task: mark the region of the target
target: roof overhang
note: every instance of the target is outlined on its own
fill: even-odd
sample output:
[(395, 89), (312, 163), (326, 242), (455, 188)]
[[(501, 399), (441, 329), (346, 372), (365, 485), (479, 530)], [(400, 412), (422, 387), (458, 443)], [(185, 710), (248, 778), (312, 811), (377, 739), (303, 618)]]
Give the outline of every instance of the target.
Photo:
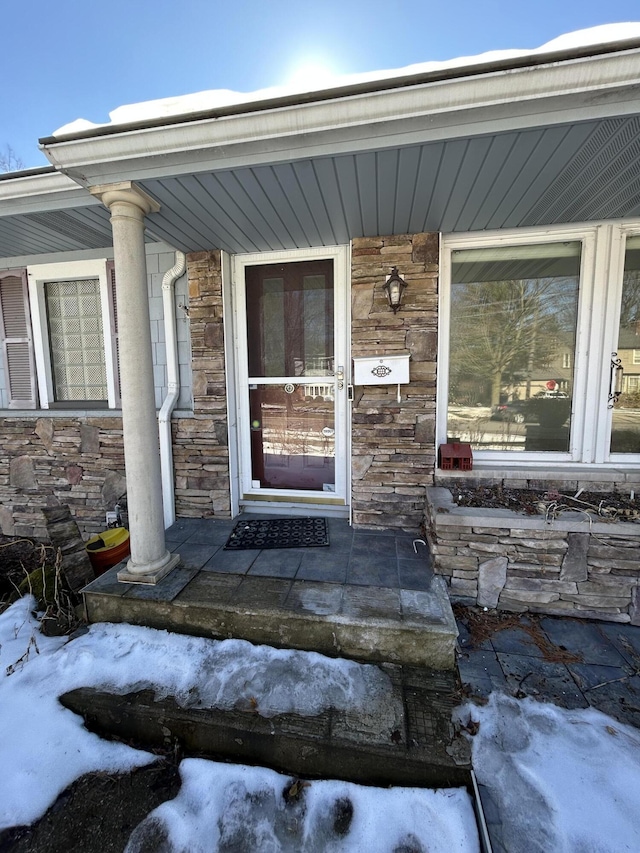
[(115, 181), (165, 177), (215, 170), (409, 146), (420, 143), (463, 138), (638, 113), (640, 98), (640, 45), (634, 42), (631, 48), (561, 60), (554, 55), (536, 58), (535, 64), (500, 63), (498, 68), (474, 67), (444, 78), (441, 73), (416, 80), (382, 81), (368, 91), (332, 90), (317, 94), (315, 100), (269, 101), (203, 116), (191, 115), (160, 124), (154, 122), (142, 127), (124, 125), (72, 137), (50, 137), (41, 141), (41, 147), (54, 166), (85, 186)]
[(0, 257), (95, 248), (112, 244), (107, 210), (86, 190), (98, 185), (134, 180), (161, 204), (161, 210), (147, 217), (148, 236), (187, 251), (221, 248), (234, 253), (346, 243), (354, 237), (435, 230), (454, 233), (640, 216), (640, 43), (636, 41), (585, 50), (551, 54), (400, 78), (133, 124), (109, 126), (40, 141), (54, 168), (0, 178)]

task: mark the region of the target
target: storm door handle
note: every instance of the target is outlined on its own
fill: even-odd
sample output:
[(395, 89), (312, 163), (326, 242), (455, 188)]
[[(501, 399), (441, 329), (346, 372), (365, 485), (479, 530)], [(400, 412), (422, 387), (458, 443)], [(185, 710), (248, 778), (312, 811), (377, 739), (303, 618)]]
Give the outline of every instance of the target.
[(337, 381), (337, 386), (340, 391), (344, 388), (344, 366), (338, 366), (334, 374), (333, 374)]
[(610, 370), (610, 385), (607, 408), (612, 409), (617, 402), (622, 392), (624, 370), (622, 365), (622, 361), (617, 352), (612, 352)]

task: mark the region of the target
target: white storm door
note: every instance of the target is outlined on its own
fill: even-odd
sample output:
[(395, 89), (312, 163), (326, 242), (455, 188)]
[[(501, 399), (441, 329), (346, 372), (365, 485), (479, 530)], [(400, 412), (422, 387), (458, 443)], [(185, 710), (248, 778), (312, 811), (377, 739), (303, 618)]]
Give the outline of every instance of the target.
[(286, 497), (293, 502), (347, 504), (348, 443), (347, 428), (347, 356), (346, 248), (236, 256), (235, 273), (237, 300), (239, 417), (241, 489), (244, 500)]

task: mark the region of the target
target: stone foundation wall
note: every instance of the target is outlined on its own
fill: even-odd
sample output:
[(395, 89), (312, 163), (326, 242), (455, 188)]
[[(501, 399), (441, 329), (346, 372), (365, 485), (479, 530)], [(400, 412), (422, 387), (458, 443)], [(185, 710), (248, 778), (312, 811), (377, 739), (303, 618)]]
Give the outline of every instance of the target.
[(576, 513), (569, 513), (549, 524), (541, 517), (529, 517), (505, 510), (462, 508), (453, 503), (449, 489), (427, 489), (427, 535), (435, 570), (446, 578), (452, 599), (493, 609), (521, 612), (527, 611), (640, 624), (640, 602), (638, 592), (640, 581), (640, 524), (626, 522), (590, 522)]
[[(126, 487), (121, 418), (116, 416), (76, 418), (46, 415), (41, 417), (0, 417), (0, 531), (3, 535), (48, 539), (41, 508), (68, 505), (84, 538), (105, 529), (105, 515), (126, 492)], [(226, 420), (221, 424), (219, 418), (198, 416), (191, 418), (177, 418), (172, 424), (175, 473), (176, 516), (200, 517), (230, 514)]]
[(126, 492), (121, 417), (88, 417), (81, 421), (76, 417), (0, 417), (0, 528), (3, 534), (48, 539), (41, 507), (68, 505), (82, 532), (88, 535), (104, 529), (106, 510), (112, 510), (116, 502)]
[[(351, 288), (352, 306), (352, 356), (390, 355), (410, 352), (410, 384), (401, 387), (401, 403), (397, 402), (397, 386), (356, 386), (352, 415), (352, 492), (354, 525), (369, 527), (418, 529), (424, 514), (424, 486), (433, 482), (435, 459), (435, 416), (439, 234), (417, 234), (386, 237), (354, 239), (352, 247)], [(383, 288), (384, 281), (394, 265), (408, 284), (401, 309), (396, 315), (389, 308)]]

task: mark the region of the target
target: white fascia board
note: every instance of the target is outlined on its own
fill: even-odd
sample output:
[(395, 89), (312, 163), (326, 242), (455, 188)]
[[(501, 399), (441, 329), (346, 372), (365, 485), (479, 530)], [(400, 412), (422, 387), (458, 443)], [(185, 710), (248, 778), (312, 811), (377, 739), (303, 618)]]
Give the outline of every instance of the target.
[(320, 101), (230, 115), (171, 124), (43, 143), (41, 147), (54, 165), (84, 185), (136, 178), (142, 179), (381, 148), (534, 127), (634, 114), (639, 111), (640, 49), (617, 53), (419, 84), (401, 88)]
[(77, 207), (93, 206), (101, 202), (92, 197), (71, 178), (57, 171), (45, 174), (33, 175), (0, 180), (0, 216), (13, 215)]

